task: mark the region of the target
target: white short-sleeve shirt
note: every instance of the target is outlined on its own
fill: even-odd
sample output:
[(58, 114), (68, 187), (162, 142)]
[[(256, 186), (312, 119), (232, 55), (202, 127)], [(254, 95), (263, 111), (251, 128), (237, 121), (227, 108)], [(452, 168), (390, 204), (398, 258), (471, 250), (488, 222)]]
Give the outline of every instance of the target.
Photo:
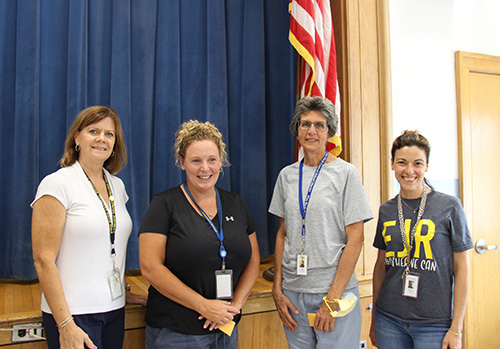
[[(41, 197), (47, 195), (55, 197), (66, 208), (66, 220), (56, 264), (60, 275), (67, 303), (72, 314), (85, 314), (105, 312), (121, 308), (125, 305), (125, 295), (112, 301), (108, 280), (108, 274), (113, 268), (111, 253), (111, 244), (108, 220), (101, 201), (97, 195), (79, 163), (77, 162), (71, 166), (65, 167), (45, 177), (39, 185), (35, 198), (31, 206)], [(115, 198), (116, 228), (115, 238), (116, 264), (120, 271), (121, 282), (124, 283), (124, 275), (127, 244), (132, 228), (132, 221), (126, 207), (128, 197), (123, 182), (117, 177), (104, 170), (110, 186), (112, 194)], [(52, 313), (43, 294), (41, 306), (43, 312)], [(111, 208), (107, 206), (110, 218), (112, 219)]]

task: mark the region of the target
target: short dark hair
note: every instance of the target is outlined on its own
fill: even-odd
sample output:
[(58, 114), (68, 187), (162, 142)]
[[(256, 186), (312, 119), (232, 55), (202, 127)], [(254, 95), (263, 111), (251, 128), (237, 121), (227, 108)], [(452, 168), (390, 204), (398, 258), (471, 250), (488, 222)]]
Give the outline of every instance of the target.
[(392, 145), (391, 156), (392, 160), (394, 160), (395, 152), (400, 149), (407, 146), (416, 146), (424, 151), (426, 156), (426, 162), (429, 163), (430, 151), (430, 144), (428, 140), (418, 131), (414, 130), (404, 130), (402, 134), (395, 139)]
[[(429, 141), (417, 130), (404, 130), (402, 134), (395, 139), (392, 145), (391, 152), (391, 162), (394, 162), (395, 155), (396, 151), (404, 147), (416, 146), (417, 147), (424, 151), (426, 158), (427, 165), (429, 163), (430, 151), (431, 149)], [(433, 190), (433, 187), (424, 176), (424, 183)]]

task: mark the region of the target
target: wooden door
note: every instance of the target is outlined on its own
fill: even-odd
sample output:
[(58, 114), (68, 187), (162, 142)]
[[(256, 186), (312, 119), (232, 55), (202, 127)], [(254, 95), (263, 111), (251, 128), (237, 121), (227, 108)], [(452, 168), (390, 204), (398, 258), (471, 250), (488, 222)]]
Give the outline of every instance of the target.
[[(496, 220), (500, 215), (500, 56), (496, 57), (462, 52), (456, 52), (456, 59), (458, 116), (460, 171), (460, 194), (467, 216), (474, 243), (483, 238), (488, 245), (500, 245), (500, 226)], [(498, 348), (500, 344), (500, 266), (500, 251), (497, 249), (480, 254), (474, 250), (471, 255), (470, 291), (465, 324), (465, 348)]]

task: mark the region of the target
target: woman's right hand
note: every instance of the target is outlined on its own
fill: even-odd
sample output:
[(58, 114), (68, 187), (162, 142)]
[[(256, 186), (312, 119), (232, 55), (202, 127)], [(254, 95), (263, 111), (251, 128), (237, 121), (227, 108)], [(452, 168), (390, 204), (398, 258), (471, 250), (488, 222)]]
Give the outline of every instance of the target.
[(218, 300), (210, 299), (205, 299), (202, 304), (202, 308), (199, 319), (204, 319), (208, 320), (205, 323), (204, 328), (207, 328), (209, 323), (210, 327), (209, 330), (212, 330), (221, 326), (233, 320), (234, 316), (240, 313), (239, 309), (231, 305), (231, 303), (227, 301)]
[(289, 312), (289, 309), (296, 314), (299, 314), (299, 312), (290, 300), (285, 296), (281, 290), (277, 290), (273, 289), (273, 298), (280, 317), (283, 323), (289, 330), (293, 332), (295, 331), (295, 327), (299, 327), (296, 321), (292, 317)]
[(93, 349), (97, 349), (89, 337), (81, 328), (76, 325), (74, 321), (72, 321), (59, 331), (60, 335), (60, 349), (84, 349), (85, 345), (89, 348)]

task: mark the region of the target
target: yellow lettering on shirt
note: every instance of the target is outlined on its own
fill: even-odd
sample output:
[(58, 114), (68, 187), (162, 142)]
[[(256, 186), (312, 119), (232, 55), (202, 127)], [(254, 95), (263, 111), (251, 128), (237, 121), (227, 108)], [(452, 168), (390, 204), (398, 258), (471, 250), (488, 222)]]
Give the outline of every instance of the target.
[(405, 228), (406, 244), (403, 245), (403, 250), (398, 252), (397, 257), (402, 258), (402, 257), (406, 257), (408, 254), (406, 246), (409, 244), (410, 233), (411, 225), (411, 219), (406, 219), (405, 222)]
[[(428, 219), (422, 219), (419, 223), (416, 230), (415, 235), (415, 251), (414, 258), (420, 258), (421, 245), (423, 244), (426, 259), (433, 259), (433, 256), (431, 247), (430, 242), (433, 238), (435, 234), (435, 225), (433, 221)], [(427, 234), (422, 236), (422, 232), (424, 225), (427, 227)]]
[[(391, 240), (391, 235), (386, 235), (387, 231), (387, 227), (395, 226), (396, 225), (396, 221), (394, 220), (395, 221), (390, 221), (384, 222), (384, 228), (382, 232), (382, 235), (384, 239), (384, 241), (387, 247), (388, 244)], [(387, 248), (386, 251), (385, 257), (394, 257), (394, 251), (387, 251)]]

